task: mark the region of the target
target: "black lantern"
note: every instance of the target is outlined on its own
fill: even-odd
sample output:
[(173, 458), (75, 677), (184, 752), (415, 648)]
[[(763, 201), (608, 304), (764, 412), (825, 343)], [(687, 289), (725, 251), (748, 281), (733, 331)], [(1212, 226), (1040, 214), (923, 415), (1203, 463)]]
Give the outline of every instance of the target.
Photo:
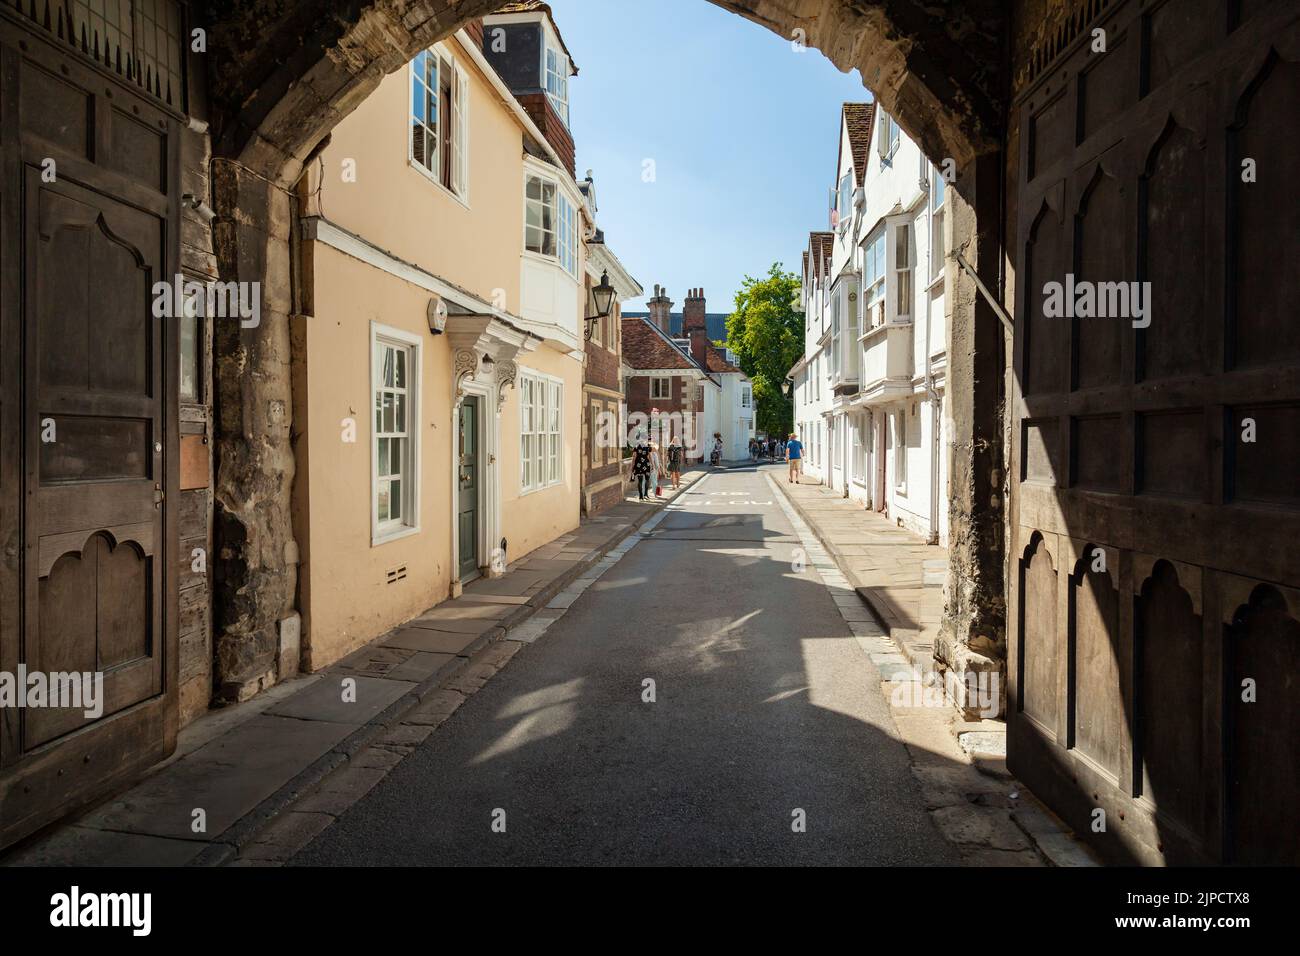
[(787, 378), (782, 383), (781, 387), (783, 395), (788, 398), (790, 395), (794, 383), (792, 378)]
[(615, 288), (609, 283), (607, 271), (603, 271), (600, 283), (591, 289), (591, 298), (592, 314), (586, 315), (586, 338), (590, 339), (593, 331), (595, 322), (610, 315), (615, 294)]

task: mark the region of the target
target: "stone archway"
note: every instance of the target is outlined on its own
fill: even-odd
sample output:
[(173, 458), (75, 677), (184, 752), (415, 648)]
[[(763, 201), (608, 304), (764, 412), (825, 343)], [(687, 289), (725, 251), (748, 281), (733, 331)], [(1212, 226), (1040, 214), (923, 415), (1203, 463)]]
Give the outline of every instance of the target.
[[(217, 432), (214, 534), (217, 540), (216, 661), (221, 695), (238, 699), (256, 691), (275, 658), (279, 623), (294, 613), (297, 577), (290, 499), (294, 468), (289, 319), (295, 305), (291, 277), (292, 191), (305, 165), (335, 125), (417, 52), (503, 4), (501, 0), (310, 0), (284, 5), (265, 0), (214, 0), (208, 28), (212, 68), (208, 80), (212, 143), (213, 243), (222, 279), (262, 283), (262, 322), (254, 329), (231, 324), (214, 331), (214, 373)], [(873, 94), (935, 161), (954, 160), (953, 241), (991, 289), (1001, 289), (1002, 149), (1007, 108), (1005, 39), (1010, 29), (1008, 5), (997, 0), (710, 0), (718, 5), (827, 56), (842, 70), (857, 67)], [(955, 667), (1001, 667), (996, 650), (1003, 646), (1001, 467), (1004, 348), (1001, 324), (967, 276), (949, 263), (949, 387), (955, 431), (951, 481), (949, 605), (943, 654)]]

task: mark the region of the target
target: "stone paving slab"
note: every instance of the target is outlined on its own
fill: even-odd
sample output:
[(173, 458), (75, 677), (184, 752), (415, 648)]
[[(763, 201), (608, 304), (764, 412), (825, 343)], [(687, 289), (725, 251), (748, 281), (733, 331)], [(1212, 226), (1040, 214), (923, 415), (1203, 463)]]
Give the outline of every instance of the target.
[(415, 651), (454, 655), (460, 655), (468, 648), (478, 642), (482, 633), (489, 628), (475, 628), (465, 632), (458, 632), (454, 630), (438, 630), (426, 627), (415, 626), (399, 628), (379, 639), (386, 646), (411, 649)]
[[(367, 722), (407, 691), (401, 682), (382, 678), (331, 675), (269, 710), (269, 715), (354, 725), (358, 726)], [(342, 680), (355, 681), (354, 693), (345, 693)]]
[(121, 833), (75, 825), (65, 827), (28, 850), (23, 851), (5, 864), (15, 866), (71, 866), (88, 867), (123, 866), (182, 866), (191, 862), (205, 847), (201, 842), (132, 833)]
[[(353, 731), (353, 725), (320, 720), (310, 720), (261, 714), (84, 817), (80, 825), (103, 831), (133, 832), (190, 840), (206, 840), (224, 831)], [(195, 809), (202, 809), (206, 816), (206, 833), (195, 834), (193, 827)]]

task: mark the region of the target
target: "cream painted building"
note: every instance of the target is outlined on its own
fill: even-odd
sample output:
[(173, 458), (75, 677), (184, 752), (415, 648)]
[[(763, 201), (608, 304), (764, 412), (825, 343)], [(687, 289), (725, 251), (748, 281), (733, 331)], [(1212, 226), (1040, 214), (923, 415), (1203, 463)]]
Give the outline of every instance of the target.
[(298, 186), (301, 235), (299, 313), (294, 319), (295, 515), (306, 661), (318, 669), (451, 595), (476, 576), (501, 574), (507, 566), (579, 524), (585, 237), (593, 216), (572, 175), (572, 158), (557, 151), (485, 57), (482, 35), (462, 30), (384, 79), (378, 89), (337, 126)]

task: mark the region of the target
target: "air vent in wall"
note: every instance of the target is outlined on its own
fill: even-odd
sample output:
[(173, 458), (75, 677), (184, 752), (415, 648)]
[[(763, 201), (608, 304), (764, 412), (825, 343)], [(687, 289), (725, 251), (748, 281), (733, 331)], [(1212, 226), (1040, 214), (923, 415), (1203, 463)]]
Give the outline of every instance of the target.
[(386, 574), (387, 583), (391, 584), (406, 578), (407, 574), (407, 567), (405, 565), (389, 570)]

